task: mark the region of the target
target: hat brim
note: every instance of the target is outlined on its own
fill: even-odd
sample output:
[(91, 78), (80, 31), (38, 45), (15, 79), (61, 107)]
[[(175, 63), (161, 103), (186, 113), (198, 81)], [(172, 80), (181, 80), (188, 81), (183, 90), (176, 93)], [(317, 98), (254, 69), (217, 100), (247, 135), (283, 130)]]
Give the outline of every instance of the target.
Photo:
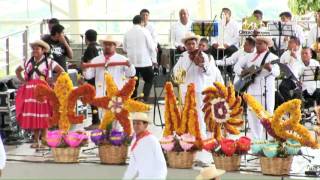
[(187, 41), (193, 39), (195, 39), (198, 43), (200, 39), (200, 36), (196, 35), (195, 35), (193, 36), (186, 37), (181, 40), (181, 41), (184, 45), (186, 42)]
[(150, 120), (140, 119), (132, 119), (132, 121), (140, 121), (147, 122), (149, 124), (152, 122)]
[(262, 37), (258, 37), (257, 36), (256, 41), (261, 40), (259, 41), (264, 41), (267, 45), (269, 47), (273, 47), (273, 45), (274, 45), (272, 40), (269, 38)]
[(43, 42), (31, 42), (33, 43), (29, 43), (30, 47), (32, 48), (34, 46), (39, 46), (43, 48), (44, 48), (44, 50), (47, 54), (49, 52), (50, 48), (50, 47), (47, 43)]
[(201, 174), (196, 177), (196, 180), (206, 180), (218, 177), (224, 174), (225, 174), (226, 171), (225, 170), (217, 169), (216, 168), (216, 172), (213, 176), (207, 177), (205, 177)]
[(103, 40), (99, 40), (99, 42), (101, 45), (105, 42), (110, 42), (115, 44), (117, 48), (119, 46), (120, 46), (121, 43), (119, 41), (109, 40), (105, 40), (101, 39)]

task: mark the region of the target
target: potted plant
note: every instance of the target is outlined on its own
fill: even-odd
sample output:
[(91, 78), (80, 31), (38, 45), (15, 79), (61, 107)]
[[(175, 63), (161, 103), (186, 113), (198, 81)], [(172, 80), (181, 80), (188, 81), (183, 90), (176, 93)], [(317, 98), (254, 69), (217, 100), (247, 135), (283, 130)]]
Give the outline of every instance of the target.
[(226, 170), (227, 171), (235, 171), (239, 170), (240, 166), (241, 159), (241, 155), (247, 154), (250, 149), (251, 141), (248, 137), (244, 136), (243, 136), (236, 140), (234, 140), (226, 138), (223, 139), (219, 142), (213, 139), (209, 141), (209, 140), (204, 141), (204, 149), (213, 154), (214, 163), (217, 168)]
[(191, 168), (194, 160), (196, 151), (202, 150), (202, 141), (199, 128), (198, 118), (196, 106), (195, 95), (195, 86), (193, 83), (189, 84), (185, 98), (184, 105), (182, 105), (181, 100), (179, 106), (173, 90), (173, 86), (171, 82), (167, 82), (165, 86), (166, 93), (165, 100), (165, 121), (166, 125), (163, 133), (163, 137), (160, 141), (162, 147), (166, 156), (167, 160), (169, 166), (173, 168)]
[(252, 152), (260, 156), (260, 160), (261, 168), (263, 174), (276, 175), (285, 175), (289, 174), (292, 162), (292, 156), (297, 155), (298, 152), (301, 146), (305, 146), (313, 148), (319, 148), (320, 146), (310, 133), (307, 128), (300, 124), (301, 116), (301, 100), (295, 99), (286, 102), (282, 104), (274, 111), (273, 115), (267, 112), (259, 102), (252, 96), (248, 94), (244, 94), (244, 99), (247, 103), (249, 108), (253, 110), (268, 133), (268, 134), (275, 139), (271, 141), (258, 140), (253, 142), (252, 147)]

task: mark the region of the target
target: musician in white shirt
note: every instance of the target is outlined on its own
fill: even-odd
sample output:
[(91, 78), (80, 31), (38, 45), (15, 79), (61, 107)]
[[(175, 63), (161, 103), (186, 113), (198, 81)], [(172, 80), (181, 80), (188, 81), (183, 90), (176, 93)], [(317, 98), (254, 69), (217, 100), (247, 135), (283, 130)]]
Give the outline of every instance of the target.
[(308, 39), (307, 38), (307, 43), (308, 47), (310, 47), (315, 51), (319, 48), (316, 46), (314, 46), (318, 44), (316, 43), (320, 43), (320, 9), (316, 12), (315, 16), (316, 24), (310, 28), (310, 30), (307, 37)]
[[(244, 59), (235, 65), (234, 70), (239, 76), (244, 74), (246, 71), (246, 69), (253, 65), (258, 67), (262, 66), (263, 67), (260, 73), (257, 74), (255, 78), (253, 83), (248, 86), (247, 92), (255, 97), (261, 104), (265, 106), (267, 111), (272, 114), (274, 110), (275, 98), (275, 79), (280, 73), (278, 65), (274, 64), (272, 66), (272, 61), (276, 60), (277, 56), (269, 52), (268, 47), (272, 47), (274, 42), (269, 38), (260, 36), (256, 38), (256, 52), (251, 54), (246, 55)], [(256, 115), (248, 108), (247, 112), (248, 116), (248, 120), (251, 133), (253, 139), (264, 139), (265, 137), (264, 129)], [(265, 62), (263, 66), (262, 64), (263, 60), (265, 57)]]
[(199, 42), (199, 49), (204, 52), (208, 57), (210, 65), (209, 67), (212, 71), (212, 74), (209, 76), (207, 76), (207, 80), (205, 80), (206, 84), (207, 84), (206, 87), (214, 86), (213, 85), (214, 82), (219, 82), (224, 83), (224, 81), (221, 74), (220, 70), (216, 67), (215, 60), (211, 54), (210, 55), (208, 41), (206, 38), (201, 38)]
[(223, 55), (222, 50), (221, 53), (219, 51), (219, 57), (217, 57), (218, 51), (219, 46), (222, 46), (224, 49), (224, 55), (228, 57), (229, 57), (235, 52), (236, 52), (239, 46), (240, 37), (239, 36), (239, 29), (240, 31), (239, 25), (235, 20), (231, 19), (231, 10), (228, 8), (223, 8), (221, 12), (221, 20), (218, 25), (218, 36), (213, 38), (213, 45), (212, 43), (213, 51), (213, 56), (218, 59), (222, 59)]
[(186, 47), (184, 45), (181, 41), (185, 36), (188, 32), (191, 32), (191, 28), (192, 24), (191, 20), (189, 18), (189, 14), (187, 9), (181, 9), (179, 12), (179, 21), (171, 26), (170, 33), (170, 42), (173, 43), (177, 50), (178, 55), (179, 54), (185, 51), (186, 51)]
[[(305, 43), (305, 39), (302, 27), (297, 24), (292, 22), (292, 14), (289, 12), (281, 12), (279, 16), (281, 20), (282, 26), (291, 26), (292, 28), (292, 36), (296, 36), (300, 41), (303, 45)], [(288, 47), (288, 42), (290, 38), (289, 36), (282, 36), (281, 39), (280, 49), (281, 55)], [(279, 38), (277, 37), (274, 39), (277, 41), (275, 41), (277, 48), (279, 45)], [(284, 28), (287, 29), (289, 28)]]
[[(255, 39), (254, 39), (251, 37), (247, 37), (242, 49), (237, 50), (232, 56), (227, 58), (224, 60), (216, 60), (216, 65), (220, 66), (227, 65), (232, 65), (232, 66), (241, 61), (243, 61), (243, 58), (247, 55), (255, 52)], [(234, 79), (234, 83), (238, 81), (239, 80), (239, 76), (236, 74)]]
[[(129, 62), (127, 57), (116, 53), (116, 47), (120, 45), (120, 42), (115, 40), (112, 36), (107, 36), (99, 41), (103, 48), (103, 54), (100, 55), (94, 58), (88, 63), (83, 63), (83, 68), (86, 68), (87, 78), (92, 79), (90, 78), (95, 78), (96, 97), (100, 97), (105, 96), (106, 89), (106, 85), (104, 77), (105, 71), (106, 71), (112, 75), (115, 82), (118, 88), (121, 89), (126, 82), (127, 82), (128, 78), (135, 76), (136, 71), (133, 65)], [(99, 109), (99, 113), (100, 119), (102, 116), (102, 109)], [(98, 64), (100, 66), (93, 66)]]
[(143, 93), (144, 95), (143, 99), (146, 103), (148, 101), (151, 89), (153, 84), (154, 74), (153, 66), (157, 66), (156, 51), (156, 45), (152, 38), (151, 34), (147, 29), (142, 26), (142, 18), (140, 15), (136, 15), (133, 19), (134, 26), (124, 35), (123, 46), (123, 50), (127, 53), (130, 63), (134, 65), (136, 69), (136, 75), (138, 78), (135, 90), (132, 97), (137, 97), (138, 94), (137, 91), (139, 84), (139, 79), (141, 75), (144, 81)]
[(280, 58), (280, 63), (285, 64), (286, 64), (289, 69), (291, 70), (292, 74), (286, 74), (279, 86), (279, 90), (281, 94), (284, 99), (284, 101), (288, 101), (288, 100), (301, 97), (301, 93), (300, 82), (296, 81), (300, 79), (300, 73), (303, 69), (304, 66), (300, 58), (301, 55), (300, 42), (299, 38), (292, 36), (289, 41), (288, 44), (288, 50), (285, 51)]
[(315, 70), (320, 66), (319, 62), (311, 58), (312, 57), (312, 53), (310, 48), (303, 48), (301, 52), (301, 58), (304, 65), (304, 70), (302, 78), (302, 84), (303, 96), (304, 98), (313, 99), (318, 103), (316, 104), (320, 104), (320, 89), (317, 87), (320, 85), (320, 81), (316, 81), (314, 80), (316, 73), (319, 73), (319, 70)]
[[(183, 95), (185, 95), (187, 91), (187, 88), (190, 83), (194, 83), (195, 85), (196, 98), (198, 113), (198, 118), (202, 137), (206, 137), (206, 126), (204, 121), (204, 117), (201, 108), (203, 103), (202, 102), (203, 97), (201, 93), (206, 87), (207, 85), (206, 81), (208, 76), (212, 75), (212, 69), (209, 68), (210, 64), (208, 56), (203, 52), (197, 51), (198, 43), (200, 37), (192, 33), (188, 33), (182, 40), (186, 47), (187, 51), (183, 53), (176, 64), (173, 69), (175, 76), (179, 70), (185, 70), (186, 72), (185, 82), (181, 86), (181, 90)], [(198, 52), (201, 58), (202, 62), (197, 62), (195, 58), (191, 59), (190, 57), (194, 52)]]

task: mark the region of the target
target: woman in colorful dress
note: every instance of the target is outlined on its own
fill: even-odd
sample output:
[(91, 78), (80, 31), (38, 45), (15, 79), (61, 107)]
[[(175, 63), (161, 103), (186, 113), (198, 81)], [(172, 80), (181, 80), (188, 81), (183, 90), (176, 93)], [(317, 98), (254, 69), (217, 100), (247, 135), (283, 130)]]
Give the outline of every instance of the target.
[[(48, 101), (46, 100), (42, 102), (37, 101), (34, 96), (34, 92), (36, 85), (41, 84), (47, 84), (53, 82), (52, 77), (52, 72), (55, 71), (58, 75), (65, 70), (54, 61), (49, 58), (47, 53), (49, 52), (50, 48), (48, 44), (41, 40), (38, 40), (30, 44), (32, 51), (32, 57), (21, 65), (16, 69), (16, 74), (17, 78), (21, 81), (23, 85), (19, 89), (17, 93), (16, 100), (16, 114), (17, 120), (21, 128), (24, 129), (33, 131), (34, 135), (34, 142), (31, 146), (31, 148), (39, 148), (43, 147), (43, 143), (39, 144), (40, 134), (42, 142), (46, 140), (47, 129), (49, 126), (48, 118), (52, 116), (52, 110), (50, 105)], [(21, 75), (24, 70), (24, 76)]]

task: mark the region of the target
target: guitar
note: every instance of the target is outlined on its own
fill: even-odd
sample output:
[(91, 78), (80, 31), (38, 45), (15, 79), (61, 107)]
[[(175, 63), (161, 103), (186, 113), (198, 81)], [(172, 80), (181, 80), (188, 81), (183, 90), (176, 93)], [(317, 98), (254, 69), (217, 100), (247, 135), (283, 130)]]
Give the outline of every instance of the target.
[[(235, 90), (240, 93), (245, 92), (250, 85), (251, 84), (253, 83), (256, 76), (261, 72), (264, 67), (265, 66), (257, 66), (253, 65), (243, 71), (245, 73), (242, 73), (241, 77), (234, 85)], [(280, 59), (277, 59), (270, 62), (268, 63), (272, 64), (276, 64), (280, 62)]]

